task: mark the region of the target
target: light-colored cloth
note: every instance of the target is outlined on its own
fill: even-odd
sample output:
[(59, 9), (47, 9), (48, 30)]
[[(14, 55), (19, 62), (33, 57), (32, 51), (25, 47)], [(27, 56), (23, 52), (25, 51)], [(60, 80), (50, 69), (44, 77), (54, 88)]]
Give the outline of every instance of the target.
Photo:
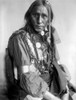
[(46, 93), (44, 92), (49, 91), (49, 88), (47, 84), (39, 75), (34, 72), (27, 72), (29, 73), (22, 74), (21, 81), (20, 79), (21, 83), (20, 83), (22, 88), (26, 91), (29, 92), (27, 93), (35, 97), (43, 97), (43, 93)]

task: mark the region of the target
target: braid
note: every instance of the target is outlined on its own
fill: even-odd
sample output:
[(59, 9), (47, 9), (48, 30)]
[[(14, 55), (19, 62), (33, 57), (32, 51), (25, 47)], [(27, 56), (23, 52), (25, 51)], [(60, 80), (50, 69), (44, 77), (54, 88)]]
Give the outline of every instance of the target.
[(53, 31), (51, 34), (51, 50), (52, 62), (55, 58), (55, 44), (53, 35)]

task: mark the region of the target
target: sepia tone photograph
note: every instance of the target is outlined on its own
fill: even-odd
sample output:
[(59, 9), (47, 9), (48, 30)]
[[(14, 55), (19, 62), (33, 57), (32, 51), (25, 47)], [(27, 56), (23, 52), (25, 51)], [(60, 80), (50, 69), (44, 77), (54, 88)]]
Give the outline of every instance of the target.
[(76, 100), (76, 0), (0, 0), (0, 100)]

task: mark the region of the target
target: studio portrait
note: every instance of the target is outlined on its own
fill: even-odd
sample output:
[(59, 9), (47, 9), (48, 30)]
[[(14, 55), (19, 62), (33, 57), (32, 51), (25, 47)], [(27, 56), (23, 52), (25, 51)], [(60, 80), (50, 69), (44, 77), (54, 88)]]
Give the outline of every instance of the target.
[(74, 0), (22, 0), (1, 0), (0, 3), (0, 100), (76, 100), (76, 49), (76, 1)]

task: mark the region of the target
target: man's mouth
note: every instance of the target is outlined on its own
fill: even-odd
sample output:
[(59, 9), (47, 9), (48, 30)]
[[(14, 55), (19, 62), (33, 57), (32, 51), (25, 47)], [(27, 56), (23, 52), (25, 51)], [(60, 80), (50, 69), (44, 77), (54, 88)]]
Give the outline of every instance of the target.
[(38, 26), (34, 26), (39, 29), (43, 29), (43, 26), (37, 25)]
[(35, 27), (35, 30), (39, 32), (43, 31), (43, 27)]

